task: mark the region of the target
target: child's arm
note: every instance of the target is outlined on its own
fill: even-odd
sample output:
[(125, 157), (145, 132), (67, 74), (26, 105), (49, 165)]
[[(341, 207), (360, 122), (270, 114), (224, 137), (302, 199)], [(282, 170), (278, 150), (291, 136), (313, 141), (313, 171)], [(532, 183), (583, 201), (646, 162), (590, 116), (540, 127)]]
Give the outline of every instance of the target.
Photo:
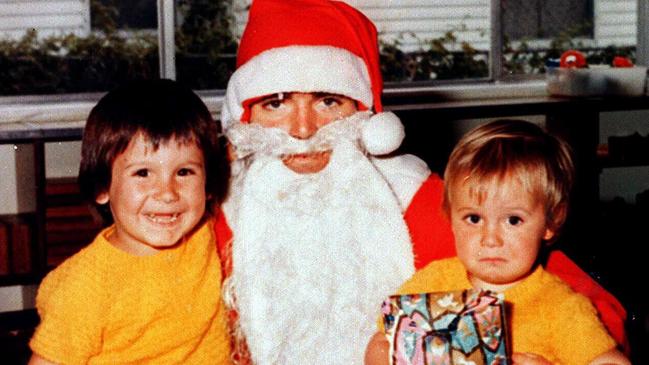
[[(381, 333), (376, 333), (369, 342), (365, 356), (365, 365), (385, 365), (389, 364), (388, 354), (388, 350), (389, 343)], [(620, 352), (616, 350), (612, 350), (595, 358), (589, 365), (631, 365), (630, 361)], [(550, 361), (539, 355), (527, 353), (516, 353), (512, 355), (512, 365), (553, 365)]]
[(617, 350), (612, 350), (600, 355), (591, 361), (589, 365), (629, 365), (632, 363), (624, 355), (624, 354)]
[(28, 363), (28, 365), (57, 365), (57, 364), (45, 359), (34, 353), (31, 357)]
[[(35, 356), (30, 360), (30, 364), (73, 363), (86, 363), (92, 354), (98, 353), (102, 342), (102, 321), (106, 316), (99, 303), (104, 303), (108, 300), (100, 300), (100, 290), (96, 289), (100, 280), (82, 280), (84, 276), (89, 277), (86, 271), (80, 270), (68, 271), (68, 266), (64, 263), (48, 274), (39, 287), (36, 302), (40, 322), (29, 342), (29, 346)], [(85, 290), (77, 290), (81, 286)]]
[[(619, 351), (615, 350), (611, 350), (598, 356), (589, 363), (589, 365), (631, 365), (630, 361)], [(552, 363), (543, 357), (539, 355), (528, 353), (514, 353), (512, 356), (512, 365), (552, 365)], [(369, 352), (369, 345), (368, 350)]]
[(365, 354), (365, 365), (389, 365), (389, 342), (381, 332), (376, 332), (373, 336), (368, 344)]
[(562, 252), (554, 250), (550, 254), (546, 267), (548, 271), (558, 276), (565, 282), (575, 291), (587, 296), (596, 308), (602, 321), (611, 335), (619, 345), (623, 346), (623, 350), (628, 354), (629, 348), (628, 341), (625, 330), (626, 311), (619, 301), (602, 287)]
[(529, 353), (513, 353), (512, 356), (512, 365), (553, 365), (552, 363), (540, 355)]

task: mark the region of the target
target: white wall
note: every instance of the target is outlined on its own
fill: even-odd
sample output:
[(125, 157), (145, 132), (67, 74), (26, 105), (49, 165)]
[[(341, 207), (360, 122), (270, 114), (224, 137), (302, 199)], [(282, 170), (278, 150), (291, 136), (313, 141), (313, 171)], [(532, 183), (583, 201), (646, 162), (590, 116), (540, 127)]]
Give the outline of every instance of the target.
[(0, 38), (19, 38), (24, 35), (26, 29), (34, 29), (38, 31), (39, 36), (47, 36), (73, 33), (84, 36), (90, 32), (90, 15), (89, 0), (0, 0)]
[(594, 26), (596, 46), (606, 46), (610, 44), (625, 45), (635, 45), (637, 41), (637, 12), (638, 8), (637, 3), (638, 0), (596, 0), (594, 3)]
[(71, 142), (58, 142), (46, 143), (45, 148), (46, 178), (71, 177), (77, 177), (80, 161), (81, 145), (81, 141), (73, 141)]
[(34, 158), (32, 146), (23, 144), (15, 145), (0, 145), (0, 214), (12, 214), (30, 212), (35, 212), (35, 197)]
[(0, 312), (17, 311), (25, 309), (34, 308), (35, 306), (35, 301), (38, 285), (26, 285), (24, 286), (18, 286), (0, 287)]

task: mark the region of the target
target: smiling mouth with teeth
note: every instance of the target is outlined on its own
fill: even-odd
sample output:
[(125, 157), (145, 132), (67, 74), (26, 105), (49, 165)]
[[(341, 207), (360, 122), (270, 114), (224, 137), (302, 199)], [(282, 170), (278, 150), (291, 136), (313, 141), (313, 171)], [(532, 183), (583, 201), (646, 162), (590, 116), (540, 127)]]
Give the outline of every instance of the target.
[(172, 214), (146, 214), (147, 218), (156, 223), (171, 223), (175, 222), (178, 218), (180, 214), (178, 213), (174, 213)]

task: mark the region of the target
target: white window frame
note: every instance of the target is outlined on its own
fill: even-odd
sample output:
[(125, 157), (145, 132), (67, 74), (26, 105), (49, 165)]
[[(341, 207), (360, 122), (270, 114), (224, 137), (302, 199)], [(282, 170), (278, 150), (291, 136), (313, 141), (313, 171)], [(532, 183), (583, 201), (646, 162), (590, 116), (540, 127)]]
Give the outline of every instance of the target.
[(159, 57), (160, 63), (160, 76), (163, 78), (176, 79), (175, 54), (175, 37), (174, 39), (175, 21), (174, 16), (175, 12), (173, 0), (157, 0), (158, 28)]

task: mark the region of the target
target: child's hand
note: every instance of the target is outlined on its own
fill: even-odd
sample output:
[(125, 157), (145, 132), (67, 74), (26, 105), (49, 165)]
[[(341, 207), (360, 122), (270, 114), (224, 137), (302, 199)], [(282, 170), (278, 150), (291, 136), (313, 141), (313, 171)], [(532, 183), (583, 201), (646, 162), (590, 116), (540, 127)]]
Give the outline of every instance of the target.
[(553, 364), (542, 356), (536, 354), (528, 353), (514, 353), (512, 356), (512, 361), (513, 365), (551, 365)]
[(376, 332), (370, 340), (367, 347), (365, 354), (365, 365), (389, 365), (389, 343), (384, 334), (380, 332)]
[(28, 365), (57, 365), (57, 364), (43, 358), (38, 355), (39, 354), (33, 353), (29, 361)]

